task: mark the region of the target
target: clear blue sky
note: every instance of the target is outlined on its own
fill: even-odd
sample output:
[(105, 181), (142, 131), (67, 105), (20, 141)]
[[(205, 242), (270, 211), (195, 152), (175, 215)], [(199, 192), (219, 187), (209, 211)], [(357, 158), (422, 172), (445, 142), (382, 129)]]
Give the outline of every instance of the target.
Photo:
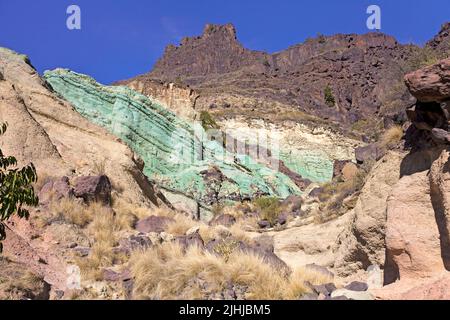
[[(184, 36), (200, 34), (205, 23), (223, 23), (232, 22), (237, 28), (239, 40), (248, 48), (273, 52), (278, 51), (318, 34), (351, 33), (366, 33), (367, 5), (378, 4), (382, 10), (382, 32), (393, 35), (401, 42), (411, 42), (422, 44), (437, 33), (442, 23), (450, 20), (450, 0), (312, 0), (308, 1), (296, 0), (148, 0), (0, 0), (0, 46), (4, 46), (29, 55), (33, 64), (40, 72), (58, 67), (64, 67), (93, 76), (100, 82), (107, 83), (126, 78), (149, 71), (155, 62), (162, 54), (165, 46), (170, 43), (176, 44)], [(70, 31), (66, 28), (66, 9), (71, 3), (81, 7), (82, 30)]]

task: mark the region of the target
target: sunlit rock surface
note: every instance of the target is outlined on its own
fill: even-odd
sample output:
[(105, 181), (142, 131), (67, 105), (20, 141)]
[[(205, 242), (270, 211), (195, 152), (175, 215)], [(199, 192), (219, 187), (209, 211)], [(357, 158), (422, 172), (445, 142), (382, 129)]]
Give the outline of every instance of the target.
[(247, 155), (228, 153), (217, 141), (207, 141), (205, 132), (200, 124), (185, 121), (152, 99), (125, 87), (109, 87), (100, 85), (90, 77), (61, 69), (46, 72), (44, 77), (54, 90), (73, 105), (79, 113), (93, 122), (104, 127), (129, 145), (145, 162), (144, 173), (167, 191), (186, 196), (197, 202), (202, 208), (209, 208), (218, 201), (239, 200), (260, 195), (267, 195), (283, 198), (293, 194), (301, 193), (300, 189), (285, 175), (259, 163)]

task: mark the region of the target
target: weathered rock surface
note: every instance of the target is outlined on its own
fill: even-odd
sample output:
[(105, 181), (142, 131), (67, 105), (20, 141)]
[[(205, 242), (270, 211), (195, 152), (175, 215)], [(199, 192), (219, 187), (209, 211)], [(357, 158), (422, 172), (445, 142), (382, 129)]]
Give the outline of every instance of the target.
[[(157, 79), (167, 82), (174, 82), (176, 78), (195, 89), (199, 94), (196, 105), (198, 109), (208, 110), (220, 118), (232, 118), (240, 114), (252, 119), (257, 114), (260, 119), (266, 117), (276, 119), (280, 106), (285, 106), (293, 112), (302, 111), (323, 119), (340, 121), (340, 126), (351, 130), (348, 124), (363, 123), (372, 128), (367, 120), (373, 117), (390, 116), (401, 110), (405, 104), (410, 102), (411, 97), (400, 81), (406, 70), (412, 70), (421, 63), (422, 50), (431, 50), (441, 56), (448, 56), (449, 40), (448, 23), (442, 26), (441, 32), (422, 49), (416, 46), (399, 44), (393, 37), (379, 33), (370, 33), (363, 35), (350, 34), (329, 36), (319, 36), (274, 54), (248, 50), (237, 40), (236, 31), (232, 25), (207, 25), (201, 36), (185, 38), (179, 46), (169, 45), (161, 58), (150, 73), (122, 82), (135, 86), (136, 81), (145, 84), (148, 79)], [(334, 106), (328, 105), (323, 97), (326, 86), (330, 87), (336, 101)], [(392, 109), (384, 107), (394, 101)]]
[(58, 201), (64, 198), (70, 198), (75, 196), (73, 190), (70, 186), (69, 177), (62, 177), (55, 179), (51, 179), (46, 183), (44, 185), (40, 191), (39, 189), (39, 200), (41, 204), (47, 204), (51, 201)]
[(10, 126), (1, 140), (2, 151), (7, 155), (12, 154), (17, 157), (19, 164), (34, 163), (38, 171), (38, 175), (60, 176), (89, 175), (95, 174), (92, 168), (103, 167), (105, 173), (118, 185), (124, 185), (128, 186), (123, 191), (123, 196), (136, 204), (151, 205), (157, 201), (153, 187), (145, 178), (139, 168), (139, 164), (135, 155), (128, 147), (102, 128), (86, 120), (67, 103), (51, 91), (25, 57), (7, 49), (0, 48), (0, 68), (4, 77), (4, 81), (0, 81), (0, 120), (9, 122)]
[(402, 155), (395, 152), (390, 152), (376, 164), (369, 175), (360, 195), (352, 215), (352, 223), (348, 226), (346, 231), (341, 234), (333, 249), (336, 255), (335, 269), (340, 276), (346, 276), (362, 270), (366, 270), (370, 265), (375, 264), (384, 265), (385, 255), (385, 248), (386, 202), (393, 187), (397, 183), (400, 178), (400, 166), (402, 159)]
[(78, 177), (75, 182), (74, 189), (74, 195), (79, 198), (81, 198), (87, 203), (97, 202), (106, 205), (111, 205), (111, 194), (112, 188), (111, 183), (108, 177), (104, 175), (100, 176), (86, 176)]
[(405, 82), (412, 94), (421, 102), (442, 102), (450, 98), (450, 59), (444, 59), (438, 63), (426, 68), (416, 71), (405, 76)]
[(335, 220), (321, 224), (310, 224), (298, 227), (289, 228), (279, 232), (273, 233), (274, 243), (274, 252), (279, 257), (292, 269), (303, 267), (309, 264), (316, 264), (325, 267), (333, 267), (335, 263), (335, 255), (333, 252), (333, 247), (339, 236), (348, 226), (352, 215), (348, 213)]
[(132, 89), (147, 96), (153, 97), (157, 101), (172, 111), (178, 116), (188, 120), (194, 120), (198, 117), (194, 107), (199, 96), (194, 90), (188, 87), (179, 85), (174, 83), (170, 83), (149, 79), (144, 76), (134, 78), (130, 81), (120, 81), (114, 84), (119, 85), (126, 85)]
[(449, 290), (444, 288), (449, 279), (450, 261), (450, 233), (448, 228), (450, 219), (449, 202), (449, 150), (445, 143), (445, 134), (448, 130), (448, 114), (444, 100), (448, 98), (448, 80), (446, 75), (449, 61), (444, 60), (406, 76), (405, 81), (418, 100), (415, 106), (411, 107), (406, 111), (416, 130), (411, 130), (411, 152), (402, 160), (400, 180), (393, 188), (387, 203), (386, 242), (386, 260), (384, 281), (387, 286), (374, 291), (378, 298), (387, 299), (449, 299)]
[(148, 233), (152, 232), (159, 233), (166, 231), (167, 225), (170, 223), (174, 221), (175, 220), (169, 217), (159, 216), (149, 216), (149, 217), (142, 219), (138, 221), (135, 227), (137, 231), (144, 233)]
[[(259, 194), (282, 197), (300, 193), (299, 189), (292, 180), (285, 175), (259, 163), (248, 155), (228, 153), (218, 142), (207, 140), (205, 130), (198, 124), (193, 124), (178, 117), (172, 112), (151, 99), (126, 87), (109, 87), (101, 86), (89, 77), (60, 69), (45, 74), (46, 79), (56, 91), (72, 103), (80, 114), (105, 128), (123, 140), (141, 156), (145, 164), (144, 173), (166, 191), (181, 194), (194, 200), (204, 207), (208, 207), (220, 200), (239, 200), (253, 197)], [(212, 170), (218, 172), (221, 179), (208, 179), (212, 176), (204, 173)]]

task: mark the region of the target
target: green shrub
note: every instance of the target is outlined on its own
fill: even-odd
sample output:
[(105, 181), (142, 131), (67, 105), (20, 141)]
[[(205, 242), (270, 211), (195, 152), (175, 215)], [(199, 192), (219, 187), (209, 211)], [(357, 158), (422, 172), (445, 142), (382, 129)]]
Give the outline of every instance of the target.
[(278, 219), (279, 215), (281, 212), (281, 205), (279, 199), (274, 197), (261, 197), (254, 200), (253, 203), (260, 213), (260, 218), (263, 220), (267, 220), (270, 224), (271, 226), (275, 225), (276, 220)]
[(336, 103), (336, 101), (331, 88), (328, 85), (324, 90), (324, 95), (325, 103), (330, 107), (334, 107)]
[(206, 131), (212, 129), (219, 129), (220, 127), (209, 112), (205, 111), (201, 111), (200, 114), (200, 119), (202, 126)]

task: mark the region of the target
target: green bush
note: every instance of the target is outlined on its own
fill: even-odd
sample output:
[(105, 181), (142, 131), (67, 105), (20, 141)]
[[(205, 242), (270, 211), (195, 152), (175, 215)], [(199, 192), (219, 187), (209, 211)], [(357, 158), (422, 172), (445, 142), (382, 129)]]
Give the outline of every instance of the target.
[(219, 129), (220, 127), (209, 112), (205, 111), (201, 111), (200, 114), (200, 119), (202, 126), (206, 131), (210, 129)]
[(324, 95), (325, 103), (330, 107), (334, 107), (336, 103), (336, 101), (331, 88), (328, 85), (324, 90)]
[(260, 217), (262, 220), (266, 220), (269, 222), (271, 226), (275, 225), (276, 221), (278, 218), (281, 212), (281, 205), (279, 199), (274, 197), (261, 197), (254, 200), (253, 203), (260, 213)]

